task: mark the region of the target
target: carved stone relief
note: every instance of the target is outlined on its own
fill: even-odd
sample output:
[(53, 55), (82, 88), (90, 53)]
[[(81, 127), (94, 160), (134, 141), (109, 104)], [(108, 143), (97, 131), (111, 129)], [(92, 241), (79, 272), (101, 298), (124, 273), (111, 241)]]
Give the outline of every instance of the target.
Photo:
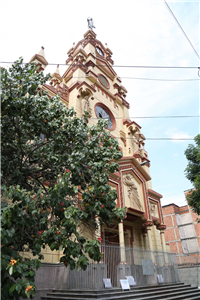
[(123, 182), (126, 187), (127, 185), (128, 197), (130, 199), (130, 203), (131, 207), (135, 208), (136, 209), (144, 211), (141, 203), (139, 197), (138, 191), (136, 185), (135, 185), (133, 177), (129, 174), (127, 174), (124, 178)]
[(152, 203), (150, 203), (150, 210), (151, 216), (156, 217), (157, 217), (157, 209), (156, 204)]

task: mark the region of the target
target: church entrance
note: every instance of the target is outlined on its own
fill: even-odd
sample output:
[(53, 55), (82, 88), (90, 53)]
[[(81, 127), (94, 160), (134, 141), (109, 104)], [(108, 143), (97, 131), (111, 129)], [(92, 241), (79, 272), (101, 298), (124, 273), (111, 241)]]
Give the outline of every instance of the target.
[(102, 252), (104, 252), (104, 262), (107, 266), (107, 278), (111, 278), (112, 285), (115, 287), (117, 286), (117, 266), (120, 262), (121, 261), (120, 254), (119, 239), (119, 235), (118, 231), (105, 231), (105, 237), (104, 235), (105, 243), (102, 247), (103, 247)]

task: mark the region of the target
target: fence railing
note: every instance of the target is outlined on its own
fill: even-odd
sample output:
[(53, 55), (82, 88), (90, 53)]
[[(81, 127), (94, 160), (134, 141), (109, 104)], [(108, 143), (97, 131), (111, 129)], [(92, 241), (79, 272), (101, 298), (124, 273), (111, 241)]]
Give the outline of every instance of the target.
[[(159, 251), (149, 251), (144, 249), (124, 248), (116, 246), (101, 245), (101, 251), (103, 255), (101, 262), (97, 263), (92, 260), (86, 270), (86, 271), (69, 270), (67, 285), (67, 289), (100, 289), (104, 288), (103, 279), (106, 278), (110, 278), (113, 287), (120, 287), (120, 279), (125, 279), (125, 276), (133, 276), (138, 286), (139, 285), (143, 285), (158, 284), (158, 275), (162, 275), (163, 280), (165, 283), (178, 282), (180, 281), (179, 276), (177, 259), (175, 254)], [(125, 256), (126, 260), (122, 262), (120, 258)]]
[[(104, 289), (103, 278), (110, 278), (113, 287), (119, 287), (119, 279), (125, 279), (125, 276), (133, 276), (137, 285), (143, 285), (158, 284), (157, 275), (162, 275), (164, 283), (172, 283), (181, 282), (195, 286), (200, 286), (200, 258), (199, 253), (187, 255), (177, 255), (172, 253), (168, 253), (160, 251), (149, 251), (144, 249), (126, 248), (121, 248), (118, 246), (109, 246), (101, 245), (101, 252), (104, 254), (100, 264), (91, 260), (85, 272), (84, 270), (77, 271), (76, 269), (72, 271), (64, 266), (63, 264), (56, 263), (54, 264), (50, 263), (42, 264), (42, 267), (36, 272), (36, 281), (37, 289), (43, 291), (45, 286), (48, 290), (57, 289), (90, 289), (95, 290)], [(125, 257), (126, 261), (121, 263), (121, 254)]]

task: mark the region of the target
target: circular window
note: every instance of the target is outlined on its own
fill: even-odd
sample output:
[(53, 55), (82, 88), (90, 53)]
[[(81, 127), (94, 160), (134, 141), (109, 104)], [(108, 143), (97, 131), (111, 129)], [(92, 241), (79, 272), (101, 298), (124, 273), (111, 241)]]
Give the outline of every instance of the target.
[(108, 124), (106, 128), (110, 130), (114, 130), (116, 127), (116, 122), (114, 117), (112, 113), (105, 105), (101, 103), (97, 103), (95, 106), (95, 112), (98, 119), (100, 119), (100, 118), (108, 121)]
[(96, 51), (99, 52), (97, 53), (103, 57), (104, 55), (102, 51), (99, 47), (96, 47)]
[(106, 78), (102, 75), (100, 74), (98, 77), (101, 84), (108, 89), (109, 87), (109, 83)]

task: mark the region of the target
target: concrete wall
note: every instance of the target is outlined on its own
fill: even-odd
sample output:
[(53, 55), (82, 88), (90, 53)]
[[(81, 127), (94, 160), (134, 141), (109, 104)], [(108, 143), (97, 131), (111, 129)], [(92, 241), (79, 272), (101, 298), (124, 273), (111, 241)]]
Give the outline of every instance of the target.
[(179, 273), (180, 281), (186, 284), (190, 284), (193, 287), (200, 287), (200, 266), (196, 266), (192, 267), (183, 267), (179, 268)]
[[(37, 289), (37, 293), (33, 300), (40, 300), (42, 296), (45, 296), (53, 290), (88, 289), (97, 290), (104, 289), (103, 278), (107, 278), (107, 264), (93, 264), (89, 265), (86, 271), (82, 270), (78, 271), (76, 269), (72, 271), (68, 268), (61, 264), (46, 264), (44, 263), (40, 269), (36, 273), (36, 277), (35, 281)], [(157, 284), (157, 274), (162, 274), (165, 283), (176, 282), (183, 281), (181, 282), (192, 284), (193, 286), (197, 286), (197, 277), (196, 272), (197, 268), (190, 269), (188, 268), (182, 268), (180, 271), (180, 280), (177, 270), (172, 266), (165, 266), (161, 267), (155, 266), (153, 267), (154, 275), (143, 275), (143, 269), (141, 265), (117, 265), (111, 279), (112, 285), (120, 287), (120, 279), (125, 279), (125, 276), (133, 276), (138, 286), (139, 285), (144, 285)], [(199, 278), (200, 276), (200, 269), (199, 271)]]
[[(35, 282), (37, 290), (36, 295), (33, 300), (41, 300), (41, 296), (46, 296), (47, 293), (52, 291), (54, 289), (67, 289), (67, 284), (69, 272), (69, 269), (67, 268), (62, 264), (53, 264), (43, 263), (42, 265), (36, 272)], [(22, 300), (21, 297), (20, 300)]]
[(36, 275), (35, 282), (37, 290), (34, 300), (40, 300), (42, 296), (46, 296), (50, 292), (55, 289), (56, 290), (81, 289), (100, 289), (104, 288), (103, 278), (107, 278), (107, 268), (105, 264), (93, 264), (89, 265), (86, 271), (81, 270), (77, 271), (76, 269), (71, 271), (68, 266), (68, 269), (62, 264), (49, 264), (43, 263), (40, 269), (36, 270)]

